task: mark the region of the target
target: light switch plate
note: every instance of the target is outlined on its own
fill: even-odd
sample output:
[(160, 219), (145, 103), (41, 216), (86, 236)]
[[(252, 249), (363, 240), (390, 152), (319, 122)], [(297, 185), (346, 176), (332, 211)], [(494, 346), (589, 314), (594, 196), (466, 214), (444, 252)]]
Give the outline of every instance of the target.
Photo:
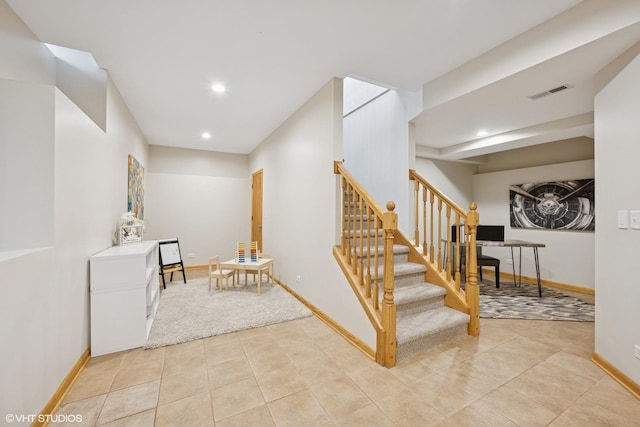
[(640, 230), (640, 211), (634, 210), (635, 211), (630, 211), (630, 228), (633, 229)]
[(627, 210), (619, 210), (618, 213), (618, 217), (617, 228), (620, 229), (627, 229), (629, 226), (629, 214)]

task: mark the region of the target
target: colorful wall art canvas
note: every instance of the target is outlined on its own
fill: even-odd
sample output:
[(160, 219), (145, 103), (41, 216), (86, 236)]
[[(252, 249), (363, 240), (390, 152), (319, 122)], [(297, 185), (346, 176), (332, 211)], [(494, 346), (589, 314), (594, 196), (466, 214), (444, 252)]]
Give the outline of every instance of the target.
[(556, 181), (510, 185), (510, 225), (514, 228), (595, 231), (595, 206), (594, 179), (581, 179), (565, 181)]
[(128, 204), (127, 206), (128, 212), (132, 212), (134, 216), (141, 220), (145, 219), (144, 218), (144, 168), (132, 155), (128, 155)]

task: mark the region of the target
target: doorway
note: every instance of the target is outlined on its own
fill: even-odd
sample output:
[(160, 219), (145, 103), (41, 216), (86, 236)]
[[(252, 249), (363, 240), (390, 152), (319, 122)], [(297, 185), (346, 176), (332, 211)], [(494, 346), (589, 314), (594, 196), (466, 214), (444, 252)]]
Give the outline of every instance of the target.
[(261, 169), (252, 174), (252, 197), (251, 220), (251, 240), (257, 242), (259, 251), (263, 252), (264, 251), (262, 239), (262, 234), (263, 228), (262, 224), (263, 216), (262, 208), (263, 202), (263, 170)]

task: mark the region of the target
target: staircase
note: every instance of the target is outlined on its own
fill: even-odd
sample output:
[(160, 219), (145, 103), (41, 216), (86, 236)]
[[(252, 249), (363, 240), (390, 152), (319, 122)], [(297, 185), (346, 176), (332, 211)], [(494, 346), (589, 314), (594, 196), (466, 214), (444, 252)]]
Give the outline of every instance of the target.
[[(394, 277), (395, 288), (394, 293), (394, 300), (396, 307), (396, 360), (401, 361), (416, 353), (444, 343), (453, 341), (466, 337), (468, 332), (469, 315), (445, 306), (444, 301), (447, 291), (442, 287), (425, 281), (426, 266), (408, 261), (410, 248), (404, 245), (394, 244), (393, 249)], [(380, 298), (383, 298), (381, 281), (378, 285)], [(362, 256), (358, 249), (356, 256)], [(356, 238), (356, 248), (359, 243)], [(366, 257), (367, 250), (364, 251)]]
[[(475, 203), (467, 214), (411, 170), (409, 178), (416, 182), (416, 225), (414, 242), (408, 241), (398, 228), (394, 202), (389, 202), (384, 210), (337, 161), (333, 171), (341, 176), (342, 208), (341, 243), (333, 248), (334, 256), (376, 332), (376, 348), (374, 352), (376, 362), (387, 367), (394, 367), (398, 360), (406, 359), (417, 352), (470, 335), (479, 335), (479, 298), (475, 246), (475, 236), (478, 219)], [(453, 224), (459, 229), (462, 222), (467, 253), (465, 266), (461, 266), (459, 261), (453, 266), (449, 260), (443, 268), (443, 244), (451, 245), (450, 231)], [(465, 290), (460, 287), (462, 270), (468, 272)], [(458, 248), (457, 261), (461, 259)], [(418, 211), (421, 202), (422, 214)]]
[(447, 292), (443, 287), (425, 282), (426, 266), (408, 261), (409, 247), (394, 244), (394, 271), (395, 287), (394, 298), (396, 306), (396, 333), (397, 347), (396, 360), (400, 361), (407, 358), (416, 353), (444, 343), (453, 341), (463, 338), (467, 335), (468, 324), (470, 319), (469, 315), (445, 306), (444, 301)]

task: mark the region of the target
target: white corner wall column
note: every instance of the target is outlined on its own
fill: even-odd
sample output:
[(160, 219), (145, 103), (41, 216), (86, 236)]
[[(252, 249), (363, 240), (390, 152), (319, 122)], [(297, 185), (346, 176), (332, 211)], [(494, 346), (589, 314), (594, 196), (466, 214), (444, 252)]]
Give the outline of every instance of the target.
[[(250, 171), (263, 170), (263, 239), (265, 248), (275, 261), (275, 277), (369, 346), (375, 349), (375, 332), (332, 254), (333, 246), (337, 244), (336, 231), (338, 224), (334, 212), (339, 209), (336, 195), (337, 179), (333, 172), (334, 160), (341, 160), (342, 116), (342, 80), (334, 78), (325, 85), (277, 129), (250, 155)], [(245, 191), (250, 194), (250, 184)]]
[(595, 176), (596, 193), (595, 272), (596, 306), (595, 352), (636, 383), (640, 385), (640, 359), (634, 357), (635, 346), (640, 345), (640, 311), (637, 306), (640, 299), (640, 288), (635, 268), (640, 248), (640, 230), (618, 228), (618, 211), (640, 210), (640, 169), (637, 162), (640, 157), (640, 85), (640, 55), (632, 61), (607, 85), (595, 97)]

